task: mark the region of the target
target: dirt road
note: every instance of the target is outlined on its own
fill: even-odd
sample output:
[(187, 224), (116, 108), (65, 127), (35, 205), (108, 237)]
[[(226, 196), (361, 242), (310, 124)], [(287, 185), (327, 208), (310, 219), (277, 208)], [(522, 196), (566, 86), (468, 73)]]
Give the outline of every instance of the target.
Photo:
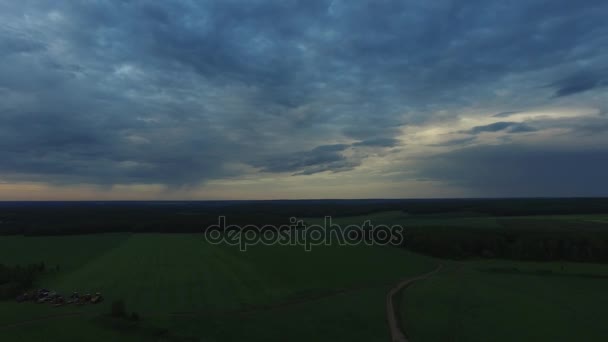
[(406, 335), (400, 327), (399, 320), (396, 313), (394, 299), (395, 295), (407, 287), (418, 281), (426, 279), (442, 269), (443, 265), (439, 265), (436, 269), (428, 273), (405, 279), (392, 288), (387, 295), (386, 302), (387, 316), (391, 338), (391, 341), (396, 342), (407, 342), (409, 341)]

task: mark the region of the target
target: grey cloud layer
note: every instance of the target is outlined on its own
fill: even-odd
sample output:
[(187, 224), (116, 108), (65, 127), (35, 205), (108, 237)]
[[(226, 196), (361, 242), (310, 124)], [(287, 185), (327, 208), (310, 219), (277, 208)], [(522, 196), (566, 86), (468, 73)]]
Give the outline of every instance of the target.
[(332, 171), (336, 172), (350, 170), (359, 164), (349, 160), (341, 153), (350, 146), (343, 144), (336, 144), (334, 145), (327, 145), (319, 146), (309, 151), (303, 151), (291, 153), (281, 156), (275, 156), (260, 163), (260, 166), (267, 172), (293, 172), (304, 175), (327, 171)]
[(471, 189), (475, 196), (605, 196), (608, 192), (608, 183), (605, 179), (608, 169), (608, 149), (604, 146), (574, 150), (569, 148), (535, 147), (508, 144), (500, 146), (478, 146), (465, 148), (436, 156), (423, 161), (417, 166), (416, 173), (421, 177), (436, 180), (442, 180), (452, 185), (456, 185)]
[[(0, 177), (14, 181), (29, 180), (59, 183), (129, 184), (157, 183), (178, 186), (238, 175), (250, 166), (264, 172), (298, 174), (353, 170), (365, 160), (365, 155), (397, 146), (402, 126), (436, 120), (437, 111), (452, 112), (477, 103), (492, 102), (497, 88), (527, 93), (546, 101), (605, 91), (608, 62), (608, 28), (604, 14), (608, 9), (606, 1), (586, 1), (584, 5), (567, 0), (529, 1), (508, 5), (501, 1), (166, 1), (116, 1), (3, 2), (0, 6), (0, 158)], [(475, 127), (469, 133), (534, 131), (524, 123), (500, 122), (492, 125)], [(509, 81), (512, 75), (520, 75), (526, 82)]]

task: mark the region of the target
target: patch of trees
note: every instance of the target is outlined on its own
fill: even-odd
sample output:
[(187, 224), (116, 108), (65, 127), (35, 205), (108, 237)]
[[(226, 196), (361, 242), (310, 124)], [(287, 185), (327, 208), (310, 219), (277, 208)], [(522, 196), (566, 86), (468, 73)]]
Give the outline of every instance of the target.
[(519, 232), (515, 233), (494, 231), (490, 232), (464, 232), (460, 234), (453, 232), (426, 232), (419, 231), (406, 234), (405, 247), (413, 251), (438, 257), (457, 259), (476, 258), (497, 258), (536, 261), (563, 261), (594, 262), (603, 263), (608, 262), (608, 236), (604, 234), (580, 234), (574, 233), (568, 234), (560, 233), (556, 234)]
[(39, 275), (45, 271), (45, 263), (39, 263), (37, 264), (32, 264), (25, 266), (9, 266), (0, 264), (0, 300), (12, 299), (26, 291), (32, 287), (34, 282)]
[(540, 215), (596, 214), (608, 213), (608, 199), (604, 198), (533, 198), (531, 199), (456, 199), (422, 200), (404, 204), (403, 211), (412, 214), (420, 214), (473, 213), (491, 216), (517, 216)]
[(119, 299), (112, 302), (111, 307), (110, 316), (116, 318), (128, 319), (135, 322), (139, 321), (140, 317), (138, 313), (134, 312), (133, 312), (129, 315), (126, 308), (126, 304), (124, 300), (123, 299)]

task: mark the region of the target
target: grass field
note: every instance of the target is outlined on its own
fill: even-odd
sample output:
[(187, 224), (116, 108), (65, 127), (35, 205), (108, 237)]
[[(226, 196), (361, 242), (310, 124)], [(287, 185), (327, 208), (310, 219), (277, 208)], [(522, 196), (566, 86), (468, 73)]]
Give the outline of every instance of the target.
[(402, 323), (413, 341), (603, 341), (608, 334), (608, 328), (604, 323), (605, 310), (608, 305), (608, 265), (545, 263), (532, 263), (497, 261), (471, 261), (457, 265), (453, 265), (447, 270), (427, 280), (415, 284), (402, 294), (401, 301)]
[(0, 329), (0, 337), (5, 337), (12, 341), (35, 341), (46, 340), (69, 341), (93, 341), (163, 341), (167, 340), (176, 341), (337, 341), (388, 341), (389, 335), (386, 326), (385, 296), (388, 290), (388, 286), (377, 286), (321, 299), (259, 312), (236, 314), (171, 316), (167, 315), (156, 315), (143, 318), (137, 327), (123, 326), (105, 322), (95, 315), (66, 317), (32, 323), (22, 326)]
[[(386, 339), (384, 301), (387, 287), (401, 278), (427, 271), (435, 265), (435, 261), (400, 249), (387, 247), (356, 247), (318, 246), (308, 253), (300, 246), (253, 246), (246, 252), (240, 252), (237, 247), (206, 244), (201, 235), (175, 234), (115, 234), (99, 236), (92, 235), (60, 237), (0, 237), (0, 245), (12, 247), (0, 250), (0, 258), (14, 264), (44, 261), (50, 265), (59, 265), (59, 271), (51, 271), (37, 284), (63, 293), (101, 291), (108, 300), (99, 306), (76, 307), (70, 306), (56, 308), (31, 303), (17, 304), (12, 302), (0, 303), (0, 326), (22, 323), (42, 317), (79, 311), (84, 313), (78, 317), (61, 317), (27, 324), (28, 330), (20, 326), (0, 328), (0, 336), (9, 336), (14, 339), (34, 339), (40, 334), (77, 339), (80, 333), (101, 330), (105, 332), (91, 335), (105, 338), (119, 331), (99, 322), (99, 315), (108, 312), (111, 299), (125, 299), (129, 311), (136, 311), (142, 318), (139, 330), (125, 329), (145, 340), (156, 329), (165, 329), (183, 336), (225, 339), (248, 336), (256, 340), (282, 340), (295, 324), (302, 327), (309, 325), (309, 337), (316, 336), (314, 329), (327, 330), (326, 338), (347, 332), (343, 326), (360, 326), (352, 338), (379, 336), (378, 340)], [(76, 329), (67, 329), (75, 320), (79, 322)], [(258, 310), (278, 304), (282, 304), (272, 310)], [(233, 328), (235, 324), (249, 328), (245, 330)], [(249, 313), (240, 313), (245, 309), (254, 310)], [(334, 325), (342, 320), (343, 325)]]
[(111, 249), (116, 247), (129, 238), (130, 234), (94, 234), (96, 235), (73, 236), (63, 236), (59, 238), (51, 238), (42, 236), (36, 237), (14, 236), (0, 236), (0, 255), (2, 263), (10, 265), (36, 263), (44, 261), (48, 268), (53, 268), (60, 265), (60, 271), (69, 271), (81, 267), (92, 259), (101, 255)]
[[(556, 262), (523, 262), (504, 260), (484, 260), (466, 259), (459, 262), (447, 260), (441, 261), (446, 267), (443, 271), (427, 280), (416, 283), (399, 296), (402, 325), (413, 341), (570, 341), (574, 340), (603, 341), (608, 334), (608, 329), (603, 322), (604, 313), (608, 305), (608, 265), (600, 264)], [(498, 217), (443, 214), (410, 216), (401, 212), (384, 212), (366, 216), (334, 218), (333, 223), (344, 225), (360, 224), (365, 220), (371, 220), (373, 224), (403, 225), (403, 227), (446, 234), (446, 240), (450, 237), (476, 236), (480, 232), (488, 231), (536, 234), (571, 233), (593, 236), (598, 232), (607, 234), (606, 215), (567, 215)], [(323, 219), (308, 219), (310, 223), (323, 224)]]
[(169, 322), (169, 330), (184, 332), (194, 336), (206, 336), (213, 341), (303, 341), (385, 341), (390, 340), (386, 322), (385, 298), (390, 286), (378, 286), (370, 288), (359, 290), (297, 305), (251, 314), (245, 314), (225, 317), (199, 318), (195, 317), (184, 319), (175, 318)]
[[(427, 257), (394, 247), (344, 246), (315, 246), (310, 253), (301, 246), (250, 246), (246, 253), (233, 246), (207, 244), (200, 234), (137, 234), (122, 233), (47, 237), (0, 236), (0, 261), (10, 265), (45, 262), (48, 270), (36, 285), (63, 292), (102, 292), (108, 301), (100, 305), (80, 307), (68, 306), (58, 308), (30, 303), (0, 302), (0, 339), (15, 341), (52, 340), (61, 341), (230, 341), (237, 340), (260, 341), (388, 341), (385, 301), (388, 290), (401, 279), (428, 272), (443, 263), (445, 269), (429, 279), (416, 283), (397, 297), (403, 326), (414, 341), (492, 341), (581, 340), (597, 341), (608, 334), (602, 320), (608, 301), (608, 266), (595, 264), (551, 262), (522, 262), (502, 260), (482, 260), (452, 261)], [(400, 224), (407, 228), (443, 230), (465, 235), (478, 230), (518, 229), (523, 231), (541, 229), (571, 230), (579, 226), (591, 232), (604, 228), (605, 215), (526, 217), (501, 217), (458, 215), (407, 215), (401, 212), (384, 212), (371, 215), (336, 218), (333, 222), (341, 225), (360, 224), (369, 218), (373, 224)], [(128, 312), (137, 312), (141, 318), (137, 324), (108, 318), (111, 301), (125, 299)], [(323, 224), (323, 218), (308, 218), (307, 223)]]

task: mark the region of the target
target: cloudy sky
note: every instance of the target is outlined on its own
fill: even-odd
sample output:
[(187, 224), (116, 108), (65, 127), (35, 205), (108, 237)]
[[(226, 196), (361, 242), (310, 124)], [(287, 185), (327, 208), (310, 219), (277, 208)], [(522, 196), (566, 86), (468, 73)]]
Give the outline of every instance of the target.
[(256, 0), (176, 1), (60, 1), (0, 0), (0, 199), (228, 199), (555, 196), (608, 196), (608, 2), (604, 0), (354, 1), (341, 0), (263, 1)]

